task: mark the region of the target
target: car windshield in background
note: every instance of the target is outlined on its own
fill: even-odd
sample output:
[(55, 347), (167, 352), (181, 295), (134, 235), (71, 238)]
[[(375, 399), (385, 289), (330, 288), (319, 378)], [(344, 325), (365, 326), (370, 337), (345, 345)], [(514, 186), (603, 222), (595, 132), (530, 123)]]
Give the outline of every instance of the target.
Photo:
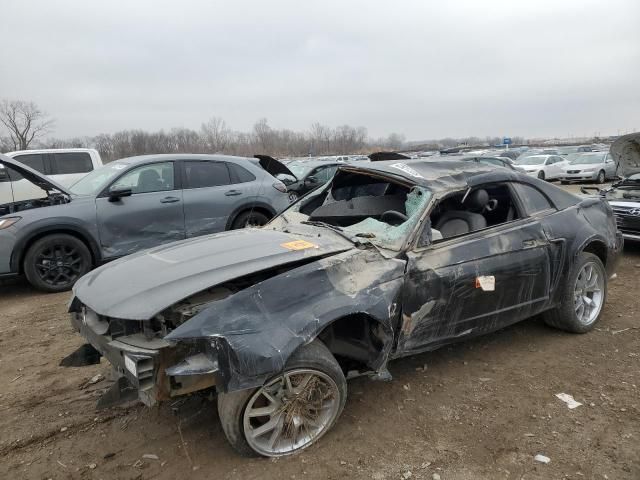
[(568, 156), (568, 161), (569, 159), (570, 164), (596, 164), (603, 163), (605, 155), (603, 154), (573, 154)]
[(543, 165), (547, 157), (541, 156), (529, 156), (527, 157), (521, 157), (516, 160), (515, 163), (519, 165)]
[(96, 195), (107, 186), (109, 182), (121, 173), (128, 166), (123, 163), (114, 162), (91, 172), (70, 187), (71, 192), (77, 195)]
[(306, 173), (310, 171), (312, 167), (303, 163), (298, 163), (292, 162), (287, 164), (287, 168), (299, 179), (305, 177)]

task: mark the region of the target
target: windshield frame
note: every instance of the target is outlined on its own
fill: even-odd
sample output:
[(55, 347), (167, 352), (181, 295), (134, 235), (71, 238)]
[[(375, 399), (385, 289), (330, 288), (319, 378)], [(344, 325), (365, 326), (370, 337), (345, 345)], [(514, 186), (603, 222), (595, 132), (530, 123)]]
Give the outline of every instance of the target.
[[(606, 160), (607, 153), (601, 152), (578, 152), (569, 155), (576, 155), (568, 159), (570, 165), (591, 165), (604, 164)], [(599, 156), (599, 161), (595, 162), (591, 161), (580, 161), (578, 160), (589, 158), (595, 158)]]
[[(539, 155), (532, 155), (521, 157), (520, 157), (514, 161), (515, 164), (521, 166), (525, 166), (529, 165), (534, 166), (545, 165), (547, 160), (550, 156), (553, 156), (550, 154), (541, 154)], [(530, 158), (540, 158), (542, 162), (538, 163), (525, 163), (521, 161)]]

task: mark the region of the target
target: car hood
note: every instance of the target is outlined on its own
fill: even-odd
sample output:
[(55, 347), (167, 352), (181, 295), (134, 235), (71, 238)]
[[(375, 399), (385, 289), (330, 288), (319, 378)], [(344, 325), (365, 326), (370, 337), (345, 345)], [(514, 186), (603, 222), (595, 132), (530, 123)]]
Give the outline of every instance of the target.
[(114, 318), (137, 320), (146, 320), (180, 300), (213, 286), (253, 273), (275, 267), (340, 253), (355, 247), (351, 242), (325, 230), (319, 235), (315, 228), (309, 227), (309, 237), (265, 229), (247, 229), (231, 231), (174, 243), (141, 252), (100, 267), (81, 278), (74, 287), (74, 297), (99, 314)]
[(57, 190), (60, 192), (72, 196), (71, 192), (56, 182), (35, 170), (5, 155), (0, 154), (0, 166), (4, 166), (9, 167), (21, 174), (26, 179), (46, 191)]
[(640, 173), (640, 132), (625, 135), (620, 137), (614, 141), (610, 148), (610, 152), (617, 165), (617, 174), (622, 177), (627, 177), (633, 174)]

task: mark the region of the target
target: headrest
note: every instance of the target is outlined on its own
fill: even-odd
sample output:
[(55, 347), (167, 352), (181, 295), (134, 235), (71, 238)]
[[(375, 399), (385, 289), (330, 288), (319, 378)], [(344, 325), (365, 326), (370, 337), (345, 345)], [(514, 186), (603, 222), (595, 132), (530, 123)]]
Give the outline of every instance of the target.
[(464, 203), (471, 209), (477, 210), (481, 210), (488, 204), (489, 200), (489, 196), (485, 189), (478, 189), (470, 193)]

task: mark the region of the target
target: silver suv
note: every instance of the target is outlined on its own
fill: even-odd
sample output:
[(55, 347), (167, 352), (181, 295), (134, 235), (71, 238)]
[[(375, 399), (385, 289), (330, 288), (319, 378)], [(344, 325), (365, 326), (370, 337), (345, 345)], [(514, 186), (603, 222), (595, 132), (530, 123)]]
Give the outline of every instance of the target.
[(39, 199), (17, 200), (0, 205), (0, 277), (24, 274), (32, 285), (41, 290), (53, 292), (68, 290), (78, 279), (93, 267), (110, 260), (165, 243), (242, 227), (263, 225), (289, 205), (285, 185), (265, 170), (258, 159), (213, 155), (194, 155), (183, 154), (139, 156), (118, 160), (92, 172), (67, 189), (36, 171), (4, 155), (0, 155), (0, 182), (21, 176), (38, 186), (42, 192)]

